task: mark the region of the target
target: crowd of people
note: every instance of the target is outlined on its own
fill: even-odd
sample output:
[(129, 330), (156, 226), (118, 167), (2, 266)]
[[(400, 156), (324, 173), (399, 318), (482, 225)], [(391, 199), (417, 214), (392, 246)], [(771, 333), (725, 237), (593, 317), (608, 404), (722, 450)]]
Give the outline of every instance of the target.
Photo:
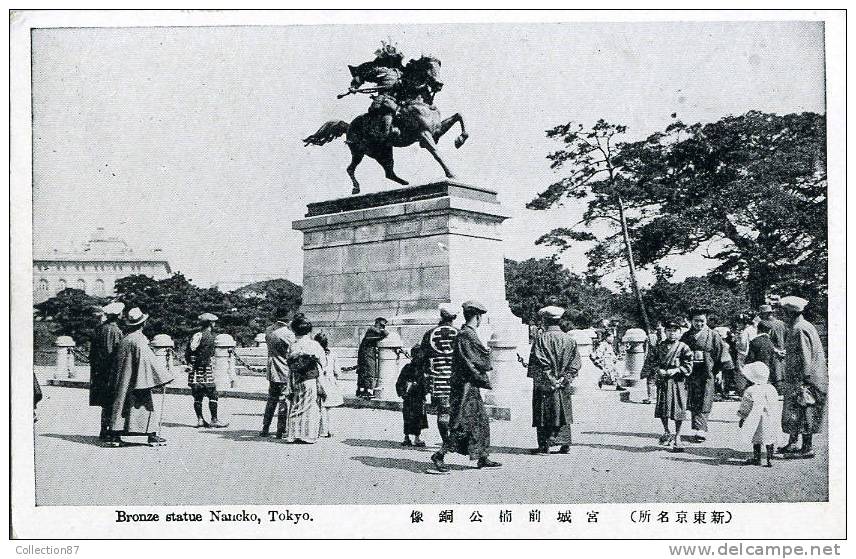
[[(648, 402), (654, 401), (654, 416), (663, 423), (660, 445), (681, 453), (685, 442), (702, 443), (707, 435), (709, 418), (716, 395), (741, 399), (738, 411), (741, 439), (754, 450), (748, 463), (762, 465), (761, 452), (766, 449), (765, 466), (770, 466), (775, 455), (813, 458), (812, 437), (822, 429), (828, 388), (826, 357), (817, 329), (802, 316), (807, 300), (789, 295), (777, 302), (785, 320), (776, 319), (773, 305), (762, 305), (756, 313), (742, 313), (734, 330), (725, 332), (708, 325), (709, 309), (695, 308), (685, 317), (666, 320), (650, 335), (641, 374), (648, 384)], [(431, 457), (430, 473), (448, 473), (447, 453), (466, 454), (480, 468), (501, 466), (490, 458), (490, 422), (480, 389), (490, 389), (491, 351), (477, 333), (488, 307), (473, 299), (462, 304), (463, 326), (456, 327), (457, 310), (446, 303), (439, 307), (439, 320), (410, 351), (410, 362), (403, 367), (395, 385), (402, 402), (404, 446), (425, 447), (421, 434), (428, 426), (428, 405), (435, 411), (442, 445)], [(126, 436), (145, 436), (150, 445), (164, 444), (155, 410), (155, 390), (174, 380), (163, 359), (156, 357), (142, 329), (149, 316), (136, 307), (125, 312), (123, 303), (112, 303), (102, 309), (106, 319), (94, 332), (90, 353), (90, 405), (102, 407), (99, 438), (108, 446), (121, 446)], [(265, 334), (268, 356), (266, 371), (269, 388), (259, 437), (270, 437), (274, 415), (278, 418), (273, 436), (295, 444), (309, 444), (331, 435), (330, 409), (345, 402), (338, 380), (340, 368), (324, 333), (313, 333), (313, 325), (304, 314), (281, 309)], [(538, 311), (543, 325), (533, 339), (526, 373), (532, 384), (532, 424), (537, 445), (532, 454), (547, 455), (554, 446), (563, 454), (571, 450), (572, 386), (582, 366), (575, 337), (560, 327), (566, 309), (551, 304)], [(200, 327), (187, 346), (188, 380), (198, 427), (221, 429), (229, 426), (218, 415), (218, 395), (213, 365), (217, 317), (206, 312), (199, 316)], [(388, 335), (386, 319), (378, 318), (360, 343), (357, 360), (357, 397), (374, 398), (377, 393), (379, 375), (376, 345)], [(612, 331), (606, 331), (590, 358), (604, 372), (598, 384), (619, 384), (618, 364), (621, 354)], [(781, 430), (789, 436), (788, 443), (776, 449)], [(210, 419), (205, 419), (203, 403), (207, 397)]]

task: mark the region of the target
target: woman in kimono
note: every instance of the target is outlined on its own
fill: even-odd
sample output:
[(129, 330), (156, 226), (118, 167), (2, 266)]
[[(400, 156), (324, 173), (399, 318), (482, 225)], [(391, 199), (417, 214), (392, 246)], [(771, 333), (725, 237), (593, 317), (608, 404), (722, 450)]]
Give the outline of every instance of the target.
[[(339, 372), (338, 364), (335, 355), (329, 350), (329, 340), (323, 332), (319, 332), (314, 338), (324, 351), (324, 359), (321, 363), (321, 372), (319, 378), (319, 385), (321, 389), (319, 393), (320, 419), (319, 438), (329, 438), (333, 436), (330, 430), (330, 408), (337, 407), (343, 405), (343, 395), (337, 381)], [(320, 396), (322, 392), (324, 397)]]
[(420, 439), (421, 431), (428, 428), (428, 423), (425, 408), (426, 382), (423, 369), (420, 365), (421, 361), (421, 345), (416, 345), (411, 350), (411, 361), (402, 368), (396, 383), (396, 392), (403, 401), (402, 409), (403, 419), (404, 440), (402, 446), (426, 447), (425, 442)]
[(753, 444), (753, 457), (746, 461), (746, 465), (761, 465), (761, 448), (763, 444), (766, 448), (766, 461), (764, 466), (772, 467), (773, 454), (779, 431), (774, 420), (779, 414), (778, 394), (774, 387), (768, 383), (770, 371), (767, 365), (762, 362), (753, 362), (744, 366), (742, 372), (751, 385), (744, 390), (740, 406), (738, 410), (740, 431), (740, 440), (743, 445)]
[(326, 358), (324, 350), (311, 336), (313, 326), (304, 316), (298, 316), (291, 322), (291, 328), (296, 337), (291, 349), (287, 362), (291, 374), (290, 377), (292, 400), (287, 419), (285, 438), (286, 442), (312, 444), (319, 438), (321, 417), (319, 401), (324, 395), (319, 390), (319, 377), (321, 373), (322, 363)]
[[(670, 446), (673, 452), (683, 452), (680, 434), (682, 423), (686, 419), (687, 399), (686, 379), (692, 371), (692, 352), (688, 346), (679, 340), (681, 324), (677, 321), (668, 321), (666, 325), (665, 338), (649, 351), (644, 367), (644, 371), (647, 377), (656, 379), (656, 399), (654, 416), (662, 421), (664, 432), (658, 443), (663, 446)], [(670, 433), (669, 420), (675, 421), (675, 434)]]
[(690, 311), (691, 327), (680, 339), (693, 351), (693, 370), (687, 381), (687, 407), (691, 415), (691, 428), (697, 432), (692, 441), (700, 444), (707, 439), (699, 433), (708, 432), (707, 419), (711, 411), (714, 398), (716, 374), (733, 370), (733, 364), (726, 345), (721, 336), (707, 325), (708, 310), (700, 308)]

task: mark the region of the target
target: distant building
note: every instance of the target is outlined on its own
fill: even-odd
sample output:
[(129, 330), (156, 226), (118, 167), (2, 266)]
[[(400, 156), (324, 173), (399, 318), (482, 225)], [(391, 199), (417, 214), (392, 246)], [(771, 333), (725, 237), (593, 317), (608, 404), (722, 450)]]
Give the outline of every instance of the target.
[(121, 238), (105, 236), (103, 228), (98, 228), (89, 241), (85, 243), (80, 250), (66, 251), (55, 250), (44, 252), (33, 252), (33, 283), (34, 303), (39, 303), (55, 295), (66, 288), (77, 288), (92, 296), (109, 296), (114, 294), (114, 281), (120, 278), (136, 274), (146, 275), (158, 279), (163, 279), (172, 273), (170, 265), (160, 248), (146, 251), (136, 251), (131, 248)]
[(218, 281), (212, 285), (225, 294), (239, 290), (241, 295), (247, 298), (252, 297), (265, 297), (264, 284), (270, 281), (279, 279), (287, 275), (286, 271), (281, 273), (262, 273), (244, 274), (223, 280)]

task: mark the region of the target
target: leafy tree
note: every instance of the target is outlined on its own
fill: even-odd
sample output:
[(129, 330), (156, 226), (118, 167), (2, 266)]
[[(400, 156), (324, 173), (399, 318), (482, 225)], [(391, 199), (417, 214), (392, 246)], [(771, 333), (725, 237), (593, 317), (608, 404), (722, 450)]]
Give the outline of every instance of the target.
[(49, 336), (51, 345), (55, 336), (66, 335), (71, 336), (80, 347), (87, 345), (94, 329), (101, 322), (96, 318), (95, 310), (108, 301), (106, 299), (88, 295), (82, 290), (68, 288), (61, 291), (55, 296), (35, 305), (34, 320), (51, 325), (47, 329), (38, 327), (39, 336), (34, 336), (34, 346), (40, 346), (45, 343), (45, 335)]
[(700, 277), (688, 277), (684, 281), (676, 283), (671, 282), (672, 270), (659, 266), (655, 268), (656, 282), (644, 292), (646, 305), (655, 320), (663, 320), (678, 316), (685, 316), (688, 311), (694, 307), (708, 307), (712, 310), (708, 320), (712, 326), (724, 325), (728, 327), (736, 316), (750, 307), (745, 285), (729, 286), (716, 281), (715, 277), (708, 276)]
[(538, 239), (535, 243), (556, 246), (560, 253), (570, 247), (573, 241), (593, 242), (598, 240), (591, 232), (591, 227), (597, 223), (605, 223), (611, 232), (589, 251), (590, 271), (596, 271), (607, 262), (613, 265), (621, 258), (628, 267), (631, 289), (635, 297), (640, 319), (646, 330), (649, 329), (649, 321), (637, 280), (633, 244), (629, 230), (637, 222), (627, 214), (626, 191), (631, 185), (621, 171), (618, 161), (623, 145), (620, 139), (626, 131), (626, 126), (610, 124), (600, 119), (588, 130), (581, 124), (570, 122), (548, 130), (547, 136), (563, 142), (565, 147), (548, 155), (552, 169), (564, 168), (568, 173), (527, 204), (527, 208), (541, 210), (563, 205), (565, 199), (589, 199), (589, 205), (581, 220), (572, 226), (555, 229)]

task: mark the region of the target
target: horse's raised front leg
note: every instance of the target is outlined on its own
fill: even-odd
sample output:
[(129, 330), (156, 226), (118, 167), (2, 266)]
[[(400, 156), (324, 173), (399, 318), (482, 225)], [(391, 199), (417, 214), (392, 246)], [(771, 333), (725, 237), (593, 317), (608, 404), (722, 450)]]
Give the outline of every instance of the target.
[(443, 120), (434, 136), (435, 142), (439, 140), (446, 132), (448, 132), (455, 123), (459, 123), (461, 128), (461, 133), (455, 140), (454, 144), (456, 148), (460, 148), (465, 142), (468, 137), (468, 133), (466, 131), (464, 121), (462, 117), (459, 113), (455, 113), (455, 114)]
[(431, 133), (426, 130), (421, 133), (420, 138), (420, 144), (423, 148), (427, 149), (443, 169), (447, 178), (455, 178), (455, 176), (444, 162), (437, 149), (436, 143)]
[(355, 170), (364, 157), (364, 152), (359, 151), (349, 144), (351, 151), (352, 159), (347, 168), (347, 172), (351, 179), (353, 184), (352, 194), (358, 194), (360, 191), (360, 186), (358, 181), (355, 176)]

